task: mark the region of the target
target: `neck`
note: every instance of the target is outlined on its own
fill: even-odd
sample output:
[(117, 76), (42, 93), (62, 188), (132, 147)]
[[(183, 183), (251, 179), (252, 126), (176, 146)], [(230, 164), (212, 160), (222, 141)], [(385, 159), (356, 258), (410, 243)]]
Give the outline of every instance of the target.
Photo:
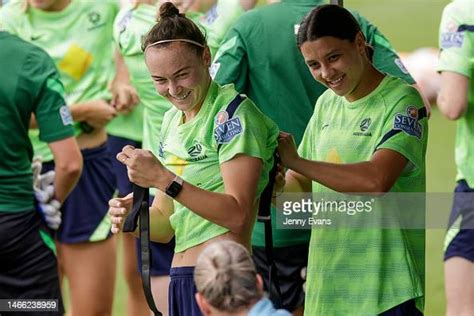
[(376, 89), (377, 87), (383, 79), (385, 75), (380, 72), (369, 62), (366, 69), (363, 73), (360, 80), (358, 85), (354, 89), (352, 92), (345, 96), (346, 100), (350, 102), (353, 102), (362, 98), (366, 96)]
[(56, 0), (50, 7), (42, 9), (44, 10), (42, 11), (53, 12), (59, 12), (63, 10), (69, 5), (72, 0)]

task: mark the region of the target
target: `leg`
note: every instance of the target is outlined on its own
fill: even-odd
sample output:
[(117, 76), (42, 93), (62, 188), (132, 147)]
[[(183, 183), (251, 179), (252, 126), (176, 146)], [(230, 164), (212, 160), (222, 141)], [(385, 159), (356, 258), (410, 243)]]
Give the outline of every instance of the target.
[(126, 315), (150, 315), (151, 311), (148, 307), (143, 291), (142, 280), (137, 268), (136, 251), (136, 238), (130, 234), (121, 234), (124, 248), (124, 273), (128, 288), (127, 306)]
[(170, 277), (167, 275), (163, 276), (153, 276), (151, 279), (151, 283), (152, 291), (156, 306), (160, 312), (162, 312), (163, 316), (168, 316), (168, 290), (170, 281)]
[(462, 257), (452, 257), (445, 261), (445, 285), (447, 301), (447, 307), (446, 316), (461, 316), (474, 315), (474, 263)]
[(64, 275), (69, 281), (71, 300), (70, 315), (75, 316), (88, 315), (92, 316), (99, 315), (112, 315), (112, 308), (116, 268), (116, 241), (114, 236), (103, 241), (90, 243), (90, 242), (71, 244), (60, 244), (62, 265), (64, 270)]

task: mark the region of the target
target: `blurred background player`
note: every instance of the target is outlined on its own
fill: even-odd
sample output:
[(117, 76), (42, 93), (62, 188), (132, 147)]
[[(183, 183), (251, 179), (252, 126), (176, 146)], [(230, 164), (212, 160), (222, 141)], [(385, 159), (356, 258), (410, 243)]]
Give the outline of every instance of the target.
[[(244, 14), (229, 31), (221, 47), (218, 51), (212, 69), (215, 80), (221, 84), (234, 83), (237, 90), (247, 95), (261, 110), (278, 124), (281, 130), (287, 131), (294, 135), (297, 144), (299, 144), (318, 98), (327, 88), (313, 79), (296, 44), (296, 35), (303, 17), (316, 6), (323, 4), (323, 0), (284, 1), (265, 6)], [(303, 230), (277, 230), (273, 219), (273, 244), (278, 250), (274, 251), (274, 259), (278, 267), (279, 282), (283, 298), (283, 307), (299, 315), (303, 312), (304, 299), (302, 270), (306, 267), (310, 232)], [(413, 85), (413, 80), (406, 70), (389, 42), (378, 29), (357, 13), (353, 12), (368, 42), (374, 49), (373, 62), (379, 70), (400, 78)], [(264, 231), (262, 223), (257, 222), (252, 237), (253, 255), (259, 273), (263, 276), (266, 290), (268, 290), (268, 266), (265, 253)], [(272, 209), (272, 218), (275, 219), (275, 209)]]
[[(83, 0), (14, 0), (2, 8), (2, 19), (5, 29), (46, 50), (55, 62), (65, 88), (67, 103), (71, 110), (76, 138), (84, 159), (84, 167), (80, 180), (62, 207), (62, 224), (57, 234), (60, 271), (68, 278), (70, 290), (72, 315), (111, 315), (115, 278), (115, 239), (110, 237), (110, 221), (107, 216), (108, 200), (113, 196), (116, 186), (115, 177), (106, 141), (107, 137), (105, 125), (117, 115), (117, 110), (109, 102), (114, 99), (107, 88), (114, 74), (112, 29), (115, 16), (118, 10), (118, 4), (114, 1), (91, 2)], [(33, 130), (30, 134), (35, 154), (43, 158), (45, 170), (53, 168), (52, 155), (45, 143), (38, 139), (39, 130)]]
[(61, 295), (54, 240), (50, 232), (42, 222), (40, 215), (35, 209), (32, 168), (33, 148), (28, 136), (28, 132), (31, 116), (34, 115), (39, 128), (40, 139), (46, 142), (52, 153), (55, 164), (54, 199), (61, 203), (71, 191), (79, 178), (82, 166), (82, 158), (74, 136), (71, 117), (64, 99), (64, 90), (53, 61), (43, 50), (16, 37), (0, 30), (0, 67), (5, 80), (0, 80), (0, 157), (0, 252), (0, 299), (58, 299), (58, 312), (44, 313), (50, 315), (64, 315)]
[(445, 240), (445, 286), (447, 302), (446, 316), (461, 315), (474, 315), (474, 182), (474, 80), (474, 2), (469, 0), (455, 0), (446, 6), (443, 12), (440, 28), (439, 41), (441, 51), (438, 70), (441, 74), (441, 88), (437, 101), (439, 109), (444, 116), (451, 120), (457, 120), (455, 156), (457, 168), (455, 195), (449, 222), (449, 227)]

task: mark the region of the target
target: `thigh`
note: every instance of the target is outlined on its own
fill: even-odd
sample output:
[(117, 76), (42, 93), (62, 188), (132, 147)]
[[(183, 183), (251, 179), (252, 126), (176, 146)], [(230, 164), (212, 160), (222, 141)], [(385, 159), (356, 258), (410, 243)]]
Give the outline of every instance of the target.
[(71, 301), (72, 315), (110, 315), (112, 310), (113, 295), (115, 282), (116, 266), (116, 247), (115, 236), (106, 240), (92, 243), (60, 244), (61, 254), (61, 258), (64, 273), (69, 282)]
[(445, 261), (445, 284), (447, 303), (447, 315), (474, 315), (474, 263), (471, 261), (461, 257), (452, 257)]

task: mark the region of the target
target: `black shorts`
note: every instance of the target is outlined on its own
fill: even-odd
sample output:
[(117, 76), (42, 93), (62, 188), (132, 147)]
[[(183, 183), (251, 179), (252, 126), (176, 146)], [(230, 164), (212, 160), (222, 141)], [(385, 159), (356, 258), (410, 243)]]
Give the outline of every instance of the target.
[[(303, 285), (305, 281), (302, 277), (302, 270), (306, 268), (308, 260), (309, 243), (308, 244), (274, 248), (273, 255), (276, 267), (282, 299), (282, 306), (278, 306), (289, 311), (293, 311), (304, 305), (305, 294), (303, 289)], [(264, 281), (264, 287), (267, 292), (269, 287), (268, 272), (268, 266), (264, 247), (254, 247), (252, 256), (258, 272), (262, 277)], [(277, 303), (272, 298), (273, 304)]]
[(444, 259), (445, 261), (453, 257), (462, 257), (474, 263), (474, 189), (469, 187), (465, 180), (459, 180), (455, 190), (454, 199), (449, 221), (448, 230), (445, 239), (445, 250)]
[[(29, 312), (28, 315), (62, 315), (64, 311), (60, 289), (56, 256), (53, 240), (42, 223), (40, 215), (34, 210), (25, 212), (11, 213), (0, 212), (0, 299), (43, 299), (48, 300), (55, 299), (58, 303), (58, 312), (41, 313)], [(14, 315), (15, 313), (1, 311), (0, 315)]]

